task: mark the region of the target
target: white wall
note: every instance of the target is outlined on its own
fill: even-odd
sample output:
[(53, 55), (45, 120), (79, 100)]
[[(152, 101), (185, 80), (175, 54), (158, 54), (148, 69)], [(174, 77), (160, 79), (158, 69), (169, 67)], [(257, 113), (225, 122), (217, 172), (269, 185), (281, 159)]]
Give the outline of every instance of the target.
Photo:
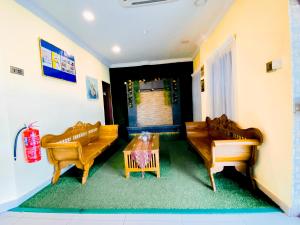
[(12, 152), (12, 148), (9, 147), (11, 143), (9, 140), (9, 126), (7, 108), (7, 104), (5, 96), (6, 94), (6, 89), (4, 84), (5, 80), (4, 79), (3, 60), (2, 54), (0, 54), (0, 125), (1, 123), (0, 130), (0, 175), (1, 182), (0, 189), (0, 204), (3, 202), (7, 202), (12, 201), (15, 197), (16, 192), (14, 174), (14, 170)]
[[(93, 56), (42, 20), (13, 1), (7, 0), (1, 0), (0, 5), (1, 16), (0, 25), (1, 30), (0, 53), (1, 60), (0, 69), (1, 82), (6, 88), (4, 95), (1, 87), (0, 117), (1, 131), (0, 129), (1, 140), (1, 162), (5, 159), (5, 164), (1, 163), (0, 172), (1, 178), (0, 204), (26, 194), (51, 178), (53, 169), (49, 164), (44, 149), (41, 162), (30, 164), (24, 162), (22, 145), (20, 139), (18, 147), (18, 160), (14, 164), (12, 159), (13, 143), (17, 131), (27, 122), (38, 121), (41, 136), (47, 133), (59, 133), (80, 120), (93, 123), (99, 120), (104, 123), (103, 103), (101, 81), (110, 82), (108, 68)], [(77, 75), (77, 84), (43, 76), (42, 75), (39, 52), (39, 37), (74, 55)], [(98, 79), (99, 89), (99, 100), (87, 100), (85, 79), (87, 75)], [(14, 75), (9, 73), (10, 64), (24, 69), (25, 76)]]

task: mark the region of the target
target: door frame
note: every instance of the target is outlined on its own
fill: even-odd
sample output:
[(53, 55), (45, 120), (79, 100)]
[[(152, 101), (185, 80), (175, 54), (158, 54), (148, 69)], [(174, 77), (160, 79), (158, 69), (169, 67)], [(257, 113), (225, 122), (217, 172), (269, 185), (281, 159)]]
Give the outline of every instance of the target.
[[(104, 115), (105, 123), (106, 125), (113, 124), (114, 124), (113, 106), (112, 101), (111, 87), (110, 83), (103, 81), (102, 82), (102, 93), (103, 101)], [(111, 111), (109, 113), (110, 117), (108, 122), (107, 119), (107, 112), (106, 103), (107, 93), (108, 91), (109, 96), (108, 103), (109, 109), (107, 110)]]

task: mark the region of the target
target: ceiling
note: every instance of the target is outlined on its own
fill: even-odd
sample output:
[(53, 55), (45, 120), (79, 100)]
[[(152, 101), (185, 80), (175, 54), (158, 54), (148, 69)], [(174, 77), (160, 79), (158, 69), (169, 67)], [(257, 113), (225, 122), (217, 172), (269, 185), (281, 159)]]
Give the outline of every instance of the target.
[[(87, 49), (107, 65), (113, 67), (121, 66), (129, 63), (146, 62), (176, 60), (192, 59), (202, 39), (213, 29), (216, 24), (222, 17), (234, 0), (208, 0), (206, 4), (199, 6), (194, 5), (195, 0), (179, 0), (168, 3), (128, 8), (123, 7), (118, 0), (17, 0), (17, 2), (24, 6), (57, 28), (79, 44)], [(92, 22), (88, 22), (83, 19), (82, 14), (83, 10), (91, 10), (95, 15), (95, 20)], [(113, 45), (119, 45), (121, 49), (121, 53), (117, 54), (112, 52)]]

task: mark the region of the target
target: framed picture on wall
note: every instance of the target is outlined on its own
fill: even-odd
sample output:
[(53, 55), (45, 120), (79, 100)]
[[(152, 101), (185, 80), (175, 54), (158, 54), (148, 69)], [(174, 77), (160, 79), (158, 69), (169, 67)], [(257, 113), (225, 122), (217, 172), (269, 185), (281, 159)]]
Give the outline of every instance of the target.
[(86, 80), (87, 97), (89, 99), (99, 99), (98, 84), (98, 80), (94, 78), (88, 77), (87, 75)]

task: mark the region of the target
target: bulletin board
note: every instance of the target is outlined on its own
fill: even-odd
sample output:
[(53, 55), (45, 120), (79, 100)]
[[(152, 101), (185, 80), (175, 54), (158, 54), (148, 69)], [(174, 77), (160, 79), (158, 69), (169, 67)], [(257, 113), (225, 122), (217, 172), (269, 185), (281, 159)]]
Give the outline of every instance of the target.
[(42, 39), (40, 39), (40, 53), (43, 75), (60, 79), (76, 83), (76, 77), (75, 60), (74, 56), (71, 55), (57, 47)]

